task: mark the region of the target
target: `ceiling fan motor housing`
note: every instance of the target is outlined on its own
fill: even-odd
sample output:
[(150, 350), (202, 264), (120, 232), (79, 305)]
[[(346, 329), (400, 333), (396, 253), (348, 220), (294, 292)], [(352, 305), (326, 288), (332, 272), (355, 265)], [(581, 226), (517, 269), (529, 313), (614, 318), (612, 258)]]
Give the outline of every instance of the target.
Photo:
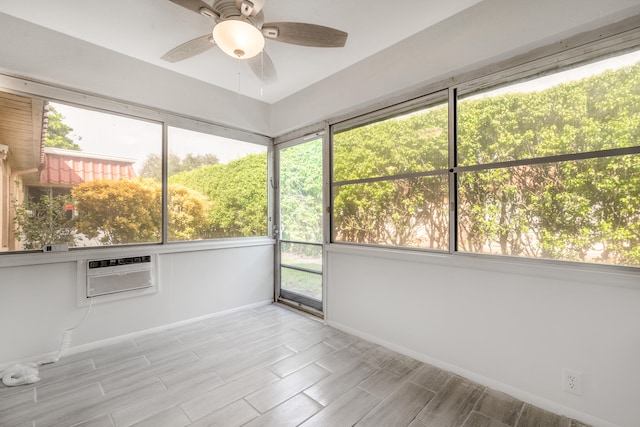
[(264, 23), (264, 15), (261, 10), (254, 15), (244, 16), (237, 4), (236, 0), (216, 0), (213, 4), (213, 9), (218, 13), (220, 17), (217, 21), (220, 22), (230, 19), (237, 19), (235, 20), (245, 19), (260, 30)]

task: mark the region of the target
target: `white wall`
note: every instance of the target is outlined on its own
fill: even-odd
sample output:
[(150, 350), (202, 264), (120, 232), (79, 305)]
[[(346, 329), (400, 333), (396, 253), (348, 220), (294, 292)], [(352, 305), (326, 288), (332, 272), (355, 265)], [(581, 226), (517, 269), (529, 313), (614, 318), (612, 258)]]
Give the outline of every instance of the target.
[[(0, 72), (41, 81), (91, 94), (175, 113), (246, 131), (269, 134), (267, 104), (204, 83), (0, 13)], [(227, 310), (273, 299), (273, 244), (269, 242), (259, 246), (191, 252), (160, 254), (158, 275), (162, 288), (158, 294), (95, 305), (87, 321), (74, 335), (72, 345), (77, 346)], [(84, 315), (86, 308), (78, 308), (76, 301), (76, 263), (71, 255), (68, 262), (18, 266), (9, 258), (0, 258), (0, 367), (7, 363), (30, 358), (57, 350), (61, 331), (75, 325)], [(45, 87), (31, 84), (23, 89), (47, 96), (51, 91)], [(82, 93), (76, 99), (82, 103)]]
[[(89, 316), (84, 324), (74, 332), (72, 347), (90, 343), (240, 307), (273, 300), (273, 245), (268, 242), (262, 245), (159, 255), (158, 277), (160, 281), (160, 291), (155, 294), (93, 305)], [(87, 307), (78, 307), (76, 261), (50, 264), (0, 267), (0, 329), (2, 340), (0, 347), (0, 367), (14, 361), (29, 359), (58, 349), (61, 331), (76, 325), (85, 314)]]
[(0, 71), (31, 78), (86, 92), (193, 117), (211, 122), (265, 135), (269, 133), (268, 114), (268, 105), (255, 100), (155, 66), (4, 14), (0, 13)]
[[(637, 274), (628, 276), (554, 266), (543, 266), (509, 262), (499, 262), (467, 256), (437, 256), (425, 254), (397, 253), (383, 250), (346, 248), (334, 245), (329, 248), (328, 264), (327, 317), (330, 324), (402, 351), (418, 359), (435, 364), (553, 411), (566, 414), (595, 425), (637, 427), (640, 423), (640, 281)], [(561, 368), (569, 368), (583, 373), (583, 396), (577, 396), (564, 392), (561, 387)]]
[[(467, 257), (438, 257), (404, 254), (401, 259), (385, 252), (333, 249), (328, 253), (328, 322), (465, 375), (557, 412), (564, 412), (597, 425), (637, 426), (640, 419), (640, 295), (637, 277), (585, 274), (563, 269), (540, 269), (480, 261)], [(473, 68), (621, 19), (639, 4), (637, 0), (485, 0), (478, 5), (383, 52), (272, 106), (266, 105), (31, 24), (0, 13), (0, 68), (6, 71), (118, 99), (175, 112), (273, 136), (383, 100), (385, 96), (414, 89)], [(254, 247), (160, 255), (161, 292), (154, 295), (95, 306), (86, 324), (75, 335), (74, 346), (272, 298), (273, 250), (271, 246)], [(63, 263), (0, 268), (0, 323), (1, 327), (0, 364), (56, 350), (61, 329), (74, 325), (85, 312), (76, 306), (75, 261)], [(563, 393), (559, 378), (564, 367), (584, 372), (584, 395), (579, 397)], [(61, 56), (67, 59), (62, 63), (52, 60)]]
[(531, 50), (639, 13), (638, 0), (538, 0), (534, 1), (516, 0), (484, 0), (474, 6), (334, 75), (274, 104), (271, 109), (271, 136), (277, 136), (306, 125), (337, 117), (357, 107), (371, 108), (378, 103), (383, 103), (391, 95), (400, 95), (473, 69)]

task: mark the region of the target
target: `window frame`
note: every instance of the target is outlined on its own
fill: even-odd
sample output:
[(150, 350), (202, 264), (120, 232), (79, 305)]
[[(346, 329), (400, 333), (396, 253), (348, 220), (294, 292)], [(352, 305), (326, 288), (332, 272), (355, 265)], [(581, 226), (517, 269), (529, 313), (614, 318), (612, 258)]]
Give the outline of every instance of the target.
[[(446, 89), (449, 93), (449, 175), (450, 207), (449, 234), (450, 240), (448, 256), (468, 258), (476, 258), (499, 264), (503, 262), (545, 267), (578, 269), (582, 271), (609, 272), (636, 275), (640, 272), (640, 266), (632, 266), (573, 261), (464, 252), (458, 251), (458, 200), (457, 179), (459, 173), (482, 169), (548, 163), (552, 161), (577, 160), (618, 156), (629, 154), (640, 154), (640, 146), (618, 148), (591, 152), (562, 154), (540, 158), (502, 162), (485, 165), (458, 166), (457, 157), (457, 101), (462, 97), (488, 89), (494, 89), (539, 77), (640, 49), (640, 26), (630, 18), (615, 24), (566, 39), (560, 43), (535, 49), (530, 52), (440, 81), (420, 90), (430, 94)], [(335, 232), (333, 199), (334, 179), (333, 138), (335, 125), (340, 130), (344, 123), (375, 123), (374, 119), (383, 120), (385, 112), (406, 110), (417, 100), (429, 95), (418, 96), (410, 95), (404, 98), (400, 95), (395, 97), (383, 108), (370, 108), (350, 117), (344, 116), (329, 121), (330, 131), (330, 207), (331, 217), (329, 250), (340, 247), (347, 248), (351, 246), (359, 250), (422, 254), (427, 256), (442, 255), (442, 252), (421, 248), (414, 248), (335, 241)]]
[[(396, 248), (407, 250), (416, 250), (439, 253), (451, 253), (452, 249), (450, 230), (446, 249), (436, 249), (407, 246), (396, 246), (377, 243), (361, 243), (342, 241), (336, 241), (335, 213), (334, 201), (337, 189), (343, 186), (384, 182), (391, 182), (408, 179), (435, 177), (449, 175), (451, 160), (451, 153), (450, 149), (451, 139), (450, 129), (448, 129), (448, 139), (449, 151), (447, 163), (448, 167), (430, 170), (410, 172), (392, 175), (388, 175), (336, 181), (334, 174), (335, 155), (334, 142), (334, 135), (361, 127), (371, 125), (405, 115), (439, 106), (446, 106), (448, 110), (448, 116), (450, 122), (450, 94), (448, 89), (443, 89), (417, 97), (405, 102), (379, 109), (367, 114), (363, 114), (353, 118), (340, 121), (331, 124), (329, 133), (330, 179), (329, 183), (330, 219), (331, 227), (329, 235), (330, 242), (348, 245), (365, 245), (369, 247)], [(448, 190), (450, 203), (450, 191)]]
[[(168, 127), (171, 126), (259, 145), (267, 147), (267, 181), (272, 177), (271, 163), (273, 139), (263, 135), (188, 116), (96, 95), (73, 90), (52, 84), (0, 73), (0, 91), (20, 96), (30, 97), (48, 102), (64, 104), (74, 107), (161, 125), (161, 145), (163, 177), (162, 182), (162, 238), (158, 242), (86, 247), (71, 247), (67, 252), (44, 253), (40, 250), (28, 250), (0, 252), (0, 267), (44, 264), (84, 259), (88, 256), (93, 257), (107, 256), (111, 253), (118, 254), (124, 252), (139, 252), (140, 248), (153, 253), (169, 253), (211, 249), (240, 247), (272, 244), (270, 233), (272, 216), (268, 210), (269, 215), (265, 219), (267, 236), (227, 238), (173, 242), (167, 240), (167, 181)], [(265, 188), (269, 205), (267, 209), (271, 209), (269, 188)]]

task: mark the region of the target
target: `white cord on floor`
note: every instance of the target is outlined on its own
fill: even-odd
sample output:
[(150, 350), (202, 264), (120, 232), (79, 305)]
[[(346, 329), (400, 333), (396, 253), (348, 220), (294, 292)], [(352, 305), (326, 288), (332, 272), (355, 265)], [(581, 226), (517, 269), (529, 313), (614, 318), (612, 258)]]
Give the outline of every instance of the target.
[(61, 336), (60, 345), (57, 354), (48, 357), (38, 362), (25, 364), (17, 364), (7, 369), (1, 374), (3, 383), (7, 386), (15, 386), (34, 383), (40, 380), (38, 367), (42, 365), (54, 363), (59, 360), (63, 352), (71, 346), (72, 332), (83, 324), (91, 311), (93, 299), (91, 299), (88, 308), (83, 317), (78, 324), (73, 327), (64, 330)]

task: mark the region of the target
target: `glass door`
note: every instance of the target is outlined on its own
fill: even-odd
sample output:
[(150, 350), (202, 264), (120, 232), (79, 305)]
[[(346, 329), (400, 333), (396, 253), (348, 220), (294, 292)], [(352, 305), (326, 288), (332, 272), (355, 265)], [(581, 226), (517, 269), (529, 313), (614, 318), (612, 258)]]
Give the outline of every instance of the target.
[(322, 221), (323, 217), (322, 206), (322, 136), (318, 138), (293, 145), (285, 144), (278, 146), (276, 151), (279, 182), (277, 195), (278, 224), (276, 289), (279, 299), (315, 309), (319, 311), (323, 311), (323, 266)]

